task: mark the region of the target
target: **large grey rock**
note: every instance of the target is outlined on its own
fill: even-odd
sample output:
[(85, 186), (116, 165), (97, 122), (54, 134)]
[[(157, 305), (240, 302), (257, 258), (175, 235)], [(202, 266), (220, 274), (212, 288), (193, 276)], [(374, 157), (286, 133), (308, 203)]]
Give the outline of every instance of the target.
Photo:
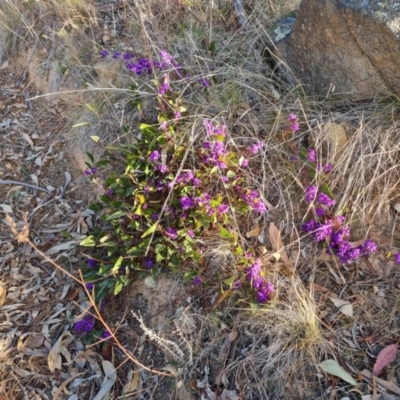
[(282, 67), (288, 78), (294, 82), (298, 81), (315, 93), (325, 95), (334, 89), (335, 93), (345, 93), (352, 98), (369, 98), (381, 93), (400, 93), (400, 0), (319, 0), (303, 0), (298, 11), (295, 20), (284, 20), (273, 28), (270, 35), (274, 42), (277, 56), (287, 67)]

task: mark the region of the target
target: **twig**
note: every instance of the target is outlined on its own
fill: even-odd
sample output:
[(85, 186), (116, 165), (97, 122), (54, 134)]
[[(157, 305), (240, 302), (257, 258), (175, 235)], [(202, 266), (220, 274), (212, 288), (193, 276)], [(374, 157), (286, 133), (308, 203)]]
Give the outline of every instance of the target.
[(33, 185), (28, 183), (11, 180), (1, 180), (0, 178), (0, 184), (19, 185), (27, 187), (33, 189), (47, 192), (48, 194), (49, 192), (49, 190)]
[(395, 394), (400, 395), (400, 388), (396, 385), (391, 382), (386, 381), (377, 377), (374, 377), (372, 373), (368, 370), (364, 369), (361, 373), (362, 376), (369, 379), (373, 379), (375, 381), (377, 385), (379, 385)]
[(245, 12), (242, 2), (242, 0), (233, 0), (233, 3), (235, 11), (239, 24), (242, 27), (240, 28), (244, 28), (247, 23), (246, 13)]

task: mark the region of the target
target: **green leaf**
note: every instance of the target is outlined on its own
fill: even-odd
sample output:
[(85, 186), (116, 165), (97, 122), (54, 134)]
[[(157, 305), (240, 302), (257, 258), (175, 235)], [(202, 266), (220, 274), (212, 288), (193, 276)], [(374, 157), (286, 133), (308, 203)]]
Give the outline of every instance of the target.
[(92, 154), (88, 152), (86, 152), (86, 154), (91, 161), (93, 164), (94, 162), (94, 158)]
[(333, 196), (328, 185), (325, 183), (324, 183), (321, 188), (322, 191), (326, 194), (332, 199), (333, 199)]
[(124, 285), (123, 286), (123, 282), (119, 281), (117, 281), (114, 288), (114, 295), (118, 295), (122, 290)]
[(109, 221), (120, 218), (121, 217), (126, 215), (126, 212), (120, 211), (115, 211), (117, 212), (113, 213), (105, 218), (105, 221)]
[(228, 285), (229, 286), (231, 286), (236, 279), (235, 275), (234, 277), (233, 275), (232, 277), (225, 280), (224, 279), (224, 283)]
[(141, 238), (145, 238), (147, 236), (151, 234), (157, 229), (158, 223), (156, 223), (150, 227), (141, 237)]
[(355, 386), (357, 385), (357, 381), (346, 371), (337, 363), (337, 361), (330, 359), (328, 359), (319, 364), (320, 368), (327, 373), (338, 377), (350, 384)]
[(80, 243), (81, 246), (86, 247), (93, 247), (97, 244), (96, 243), (94, 236), (91, 235), (86, 238), (81, 242)]
[(121, 255), (117, 260), (112, 268), (111, 272), (117, 272), (121, 266), (121, 265), (123, 261), (123, 257)]
[(209, 47), (209, 51), (213, 54), (215, 54), (216, 50), (216, 41), (214, 41), (216, 40), (212, 41)]
[(139, 128), (143, 133), (148, 134), (156, 134), (158, 133), (157, 129), (150, 125), (142, 123), (142, 124), (139, 125)]
[(148, 276), (144, 281), (145, 285), (150, 288), (155, 288), (157, 285), (153, 277), (152, 276)]

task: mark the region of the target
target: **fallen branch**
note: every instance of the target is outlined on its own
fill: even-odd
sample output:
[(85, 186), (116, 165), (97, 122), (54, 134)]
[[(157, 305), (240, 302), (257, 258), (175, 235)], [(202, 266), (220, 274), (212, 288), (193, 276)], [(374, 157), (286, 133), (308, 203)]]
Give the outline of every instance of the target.
[(49, 190), (33, 185), (28, 183), (11, 180), (1, 180), (0, 178), (0, 184), (19, 185), (27, 187), (33, 189), (47, 192), (48, 194), (49, 192)]

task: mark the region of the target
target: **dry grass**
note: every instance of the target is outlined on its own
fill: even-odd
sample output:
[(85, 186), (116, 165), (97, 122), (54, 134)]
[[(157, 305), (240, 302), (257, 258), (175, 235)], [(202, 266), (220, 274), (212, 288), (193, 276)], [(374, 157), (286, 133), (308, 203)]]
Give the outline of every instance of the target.
[[(215, 80), (208, 93), (191, 88), (183, 81), (177, 83), (189, 112), (185, 122), (194, 133), (204, 117), (222, 119), (229, 127), (231, 144), (239, 147), (261, 138), (267, 147), (259, 165), (247, 174), (249, 184), (260, 189), (267, 200), (277, 207), (263, 220), (257, 221), (267, 230), (270, 220), (282, 227), (284, 242), (296, 263), (291, 274), (283, 274), (277, 269), (271, 272), (277, 287), (276, 301), (265, 309), (254, 313), (227, 301), (222, 310), (204, 314), (196, 310), (192, 315), (199, 329), (195, 332), (180, 335), (183, 346), (179, 353), (181, 383), (176, 390), (176, 398), (187, 399), (196, 398), (189, 386), (191, 379), (202, 380), (204, 364), (215, 358), (215, 374), (209, 385), (219, 384), (224, 373), (235, 389), (253, 399), (306, 399), (316, 397), (326, 390), (326, 384), (316, 378), (317, 364), (324, 359), (335, 357), (336, 351), (328, 343), (329, 335), (343, 331), (337, 325), (328, 329), (321, 323), (313, 292), (304, 287), (306, 281), (316, 279), (328, 286), (329, 272), (316, 271), (318, 254), (302, 241), (294, 227), (306, 218), (307, 211), (301, 204), (304, 189), (310, 182), (288, 161), (293, 149), (313, 142), (320, 157), (330, 160), (329, 146), (323, 127), (328, 121), (347, 124), (348, 142), (336, 159), (330, 184), (341, 209), (345, 208), (357, 240), (371, 233), (385, 246), (400, 245), (394, 231), (395, 216), (391, 208), (400, 198), (400, 132), (397, 120), (398, 99), (375, 100), (361, 104), (345, 104), (332, 99), (320, 101), (279, 80), (262, 57), (260, 39), (272, 21), (295, 8), (297, 2), (252, 0), (247, 6), (248, 21), (247, 30), (240, 30), (231, 3), (227, 1), (167, 1), (161, 6), (159, 0), (121, 1), (119, 8), (105, 1), (100, 5), (90, 1), (69, 0), (27, 3), (20, 0), (6, 0), (0, 3), (0, 30), (7, 33), (4, 45), (0, 45), (0, 60), (14, 57), (19, 65), (27, 67), (28, 73), (45, 96), (35, 101), (46, 101), (51, 93), (66, 92), (61, 97), (69, 101), (70, 125), (80, 124), (70, 130), (70, 147), (84, 169), (83, 151), (100, 152), (89, 137), (98, 136), (107, 144), (125, 143), (135, 136), (137, 123), (142, 115), (129, 105), (131, 84), (138, 86), (147, 112), (151, 114), (156, 93), (124, 70), (122, 64), (105, 62), (96, 58), (101, 47), (130, 50), (144, 56), (153, 56), (165, 48), (195, 77), (204, 77)], [(215, 243), (206, 252), (212, 270), (230, 267), (231, 253)], [(292, 112), (298, 115), (302, 124), (300, 134), (293, 137), (280, 136), (287, 117)], [(243, 239), (256, 221), (240, 221)], [(152, 331), (152, 339), (163, 348), (169, 343)], [(210, 54), (208, 47), (214, 40), (218, 49), (215, 55)], [(391, 322), (389, 330), (395, 337), (398, 333)], [(92, 64), (86, 56), (90, 51), (95, 57)], [(226, 354), (220, 351), (230, 343)], [(391, 287), (390, 292), (394, 297), (395, 287)], [(373, 318), (362, 313), (360, 318)], [(341, 347), (339, 339), (334, 345)]]

